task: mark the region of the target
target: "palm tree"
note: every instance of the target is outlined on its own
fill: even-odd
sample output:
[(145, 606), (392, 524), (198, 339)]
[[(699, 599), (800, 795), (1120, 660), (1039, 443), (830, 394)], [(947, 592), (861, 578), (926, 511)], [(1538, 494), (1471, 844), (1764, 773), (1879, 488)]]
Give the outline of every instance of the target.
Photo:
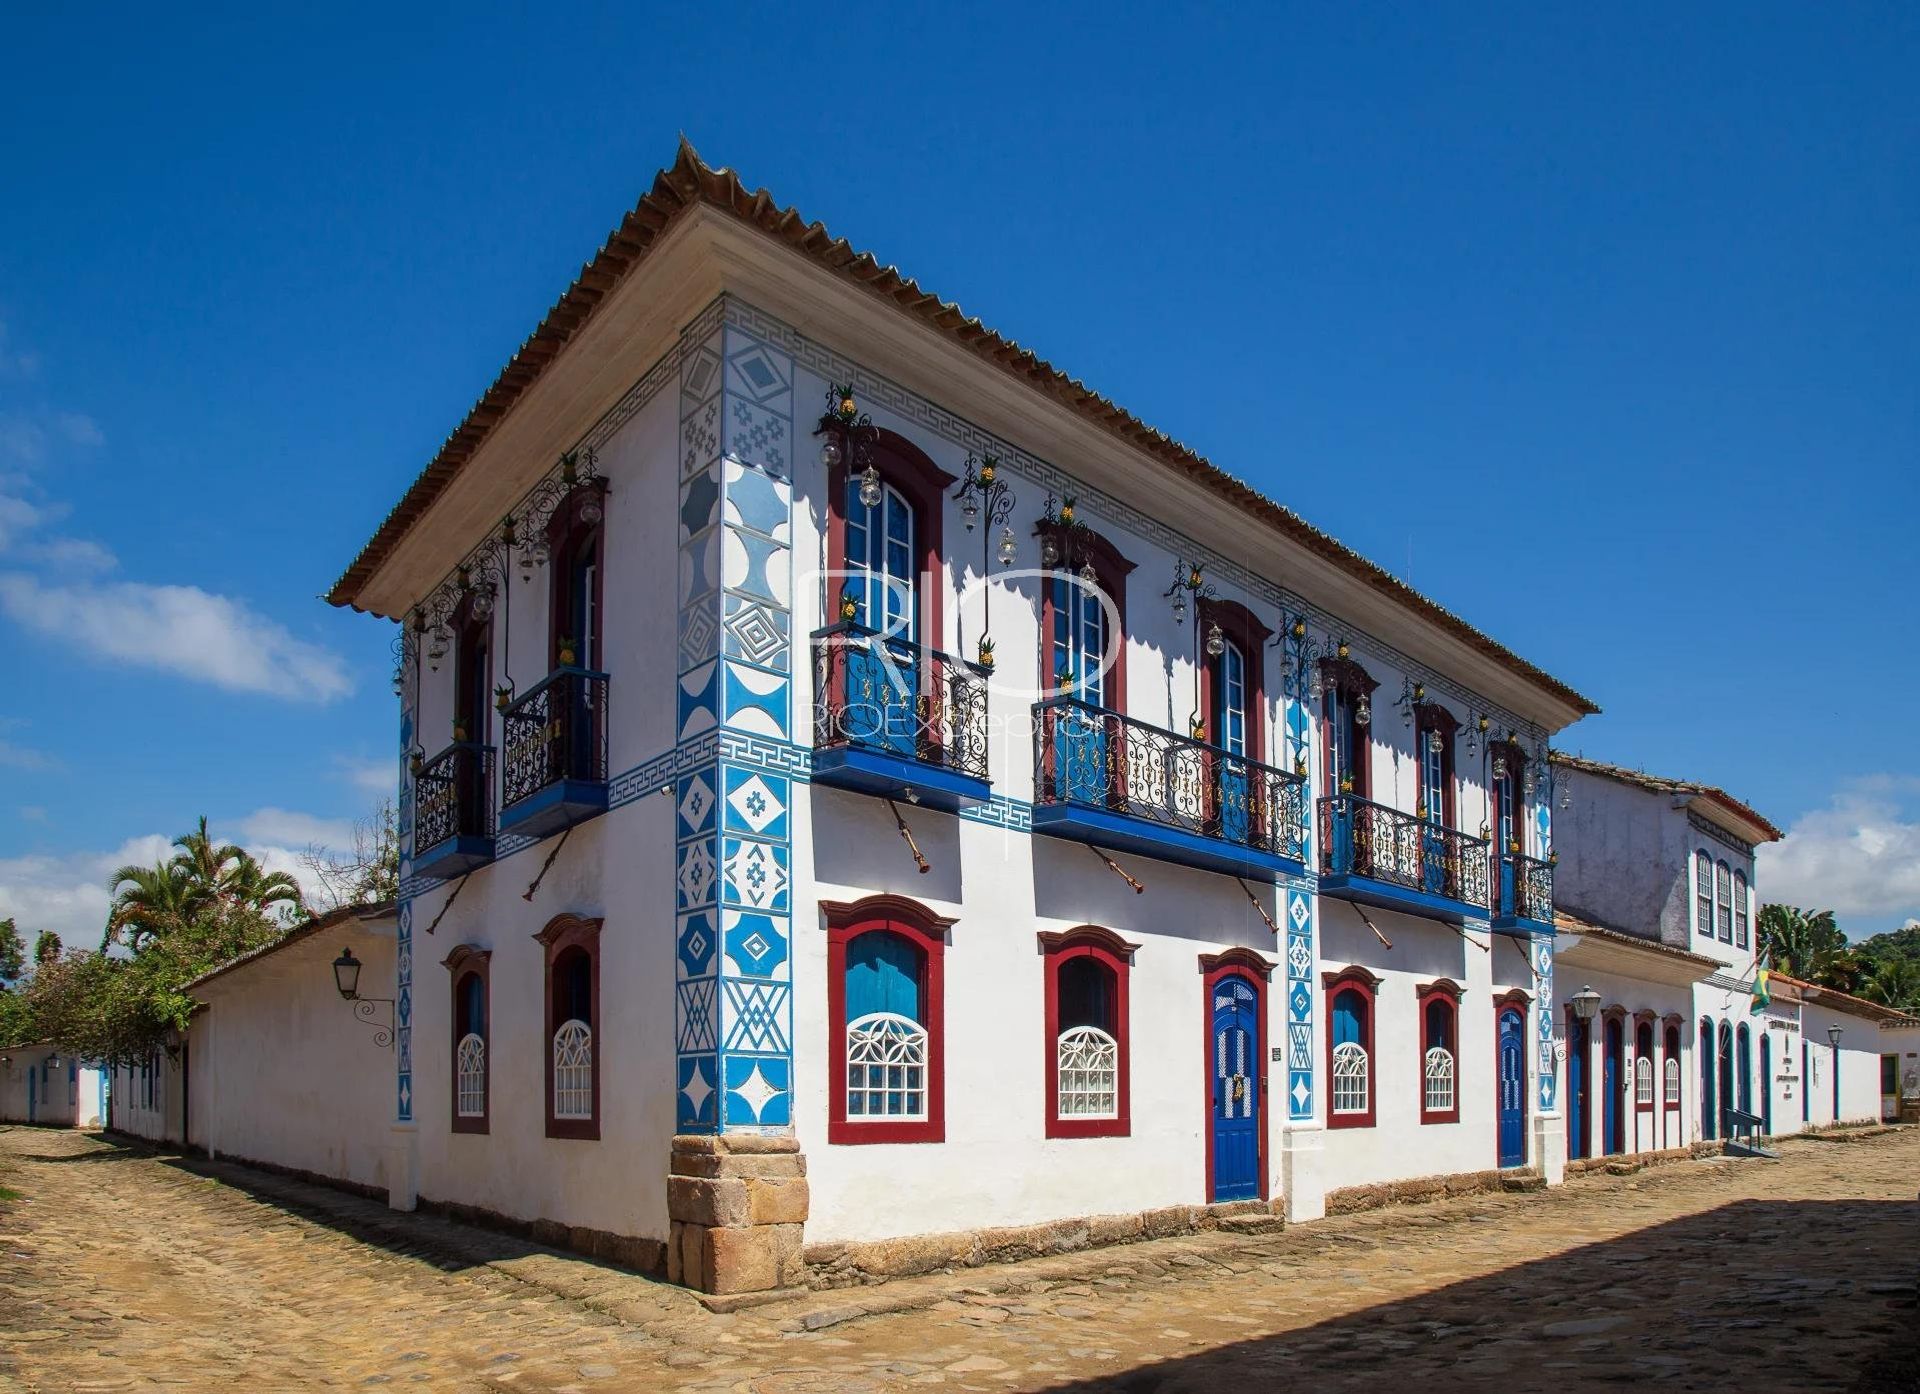
[(174, 839), (173, 846), (177, 849), (172, 864), (188, 877), (196, 897), (204, 901), (229, 891), (229, 881), (234, 873), (234, 863), (252, 860), (241, 847), (230, 843), (216, 844), (210, 838), (207, 816), (202, 815), (195, 830)]
[(1834, 954), (1844, 948), (1845, 940), (1830, 911), (1811, 912), (1793, 906), (1770, 904), (1762, 908), (1757, 921), (1759, 951), (1769, 967), (1784, 974), (1807, 981), (1816, 981)]
[(176, 864), (158, 863), (149, 868), (131, 864), (116, 869), (108, 883), (112, 904), (102, 947), (124, 941), (136, 954), (151, 941), (171, 931), (189, 918), (194, 908), (194, 893), (190, 879)]
[(1920, 1014), (1920, 964), (1911, 959), (1888, 957), (1871, 964), (1860, 991), (1863, 997), (1903, 1011)]
[(264, 912), (281, 905), (297, 910), (302, 904), (302, 892), (297, 882), (286, 872), (266, 872), (250, 854), (242, 853), (239, 861), (226, 872), (223, 881), (223, 889), (236, 900), (247, 907)]

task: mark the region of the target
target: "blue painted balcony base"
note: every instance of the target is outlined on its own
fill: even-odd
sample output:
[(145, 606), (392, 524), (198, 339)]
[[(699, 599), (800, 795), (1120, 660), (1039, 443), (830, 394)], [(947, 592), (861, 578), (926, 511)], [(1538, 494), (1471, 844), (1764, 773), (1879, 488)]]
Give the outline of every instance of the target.
[(1265, 877), (1280, 873), (1299, 876), (1305, 870), (1302, 862), (1221, 839), (1213, 838), (1108, 810), (1074, 803), (1037, 804), (1033, 810), (1033, 832), (1228, 875)]
[(1440, 894), (1412, 889), (1398, 884), (1361, 875), (1322, 873), (1318, 883), (1320, 893), (1331, 897), (1458, 925), (1469, 919), (1481, 919), (1486, 913), (1483, 907)]
[(504, 807), (499, 816), (499, 831), (537, 838), (558, 832), (605, 812), (608, 806), (608, 786), (604, 780), (559, 780)]
[(1496, 932), (1523, 939), (1538, 935), (1552, 934), (1556, 932), (1555, 925), (1520, 915), (1498, 914), (1491, 920), (1490, 927)]
[(990, 782), (904, 755), (848, 745), (815, 750), (811, 775), (813, 782), (887, 798), (908, 798), (920, 806), (950, 812), (991, 799)]
[(465, 874), (494, 860), (495, 844), (492, 836), (458, 835), (445, 839), (415, 856), (412, 863), (413, 874), (426, 879), (445, 880)]

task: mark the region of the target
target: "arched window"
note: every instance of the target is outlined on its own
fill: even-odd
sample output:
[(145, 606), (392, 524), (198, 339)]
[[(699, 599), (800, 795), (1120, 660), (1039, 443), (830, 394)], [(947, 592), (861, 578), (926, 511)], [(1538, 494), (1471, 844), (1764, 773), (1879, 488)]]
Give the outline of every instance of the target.
[(452, 1132), (487, 1133), (490, 1096), (488, 1072), (490, 951), (463, 943), (455, 948), (442, 963), (449, 969), (453, 994), (452, 1031)]
[(1415, 740), (1420, 772), (1420, 812), (1429, 823), (1450, 828), (1456, 826), (1455, 757), (1455, 737), (1459, 724), (1445, 708), (1437, 704), (1422, 702), (1415, 706)]
[(549, 583), (549, 645), (551, 666), (559, 667), (562, 647), (571, 647), (574, 666), (594, 672), (604, 665), (603, 568), (603, 528), (606, 493), (603, 481), (597, 480), (575, 489), (555, 511), (548, 524), (547, 543), (551, 560)]
[(1712, 862), (1708, 852), (1701, 850), (1696, 853), (1694, 868), (1694, 880), (1696, 903), (1696, 931), (1702, 938), (1711, 939), (1713, 934)]
[[(865, 439), (853, 449), (844, 449), (828, 473), (829, 515), (827, 533), (829, 585), (839, 589), (826, 597), (828, 614), (836, 621), (842, 617), (846, 600), (854, 603), (852, 622), (904, 640), (939, 648), (943, 632), (943, 521), (946, 489), (956, 481), (907, 438), (884, 428), (867, 427)], [(880, 485), (872, 503), (862, 500), (864, 468), (870, 462)]]
[(944, 1137), (943, 1040), (943, 960), (946, 928), (953, 922), (904, 897), (881, 895), (851, 904), (823, 903), (828, 922), (829, 1143), (939, 1141)]
[(1733, 891), (1732, 910), (1736, 947), (1745, 948), (1749, 945), (1749, 926), (1750, 920), (1748, 883), (1744, 871), (1736, 870), (1733, 874)]
[(1372, 694), (1379, 684), (1357, 662), (1343, 656), (1321, 659), (1312, 686), (1319, 689), (1325, 742), (1323, 758), (1329, 796), (1346, 792), (1364, 800), (1370, 793), (1371, 746), (1369, 737)]
[(1044, 1134), (1049, 1137), (1123, 1136), (1130, 1134), (1128, 992), (1131, 960), (1136, 946), (1097, 926), (1082, 926), (1062, 934), (1040, 933), (1045, 979), (1047, 1109)]
[(1373, 1078), (1374, 1019), (1375, 993), (1378, 980), (1361, 968), (1353, 967), (1324, 976), (1328, 995), (1328, 1045), (1332, 1081), (1328, 1127), (1372, 1126), (1375, 1120)]
[(1525, 805), (1527, 787), (1525, 772), (1527, 757), (1525, 750), (1515, 741), (1489, 743), (1492, 814), (1491, 827), (1494, 854), (1501, 857), (1523, 854), (1526, 850)]
[(1655, 1102), (1653, 1047), (1654, 1043), (1653, 1026), (1650, 1021), (1640, 1021), (1635, 1028), (1634, 1094), (1636, 1110), (1651, 1111)]
[(1713, 926), (1715, 937), (1724, 946), (1734, 942), (1734, 870), (1724, 862), (1716, 862), (1713, 871)]
[(1446, 978), (1416, 988), (1421, 1024), (1421, 1077), (1422, 1085), (1420, 1119), (1422, 1124), (1458, 1122), (1459, 1074), (1458, 1005), (1461, 992), (1459, 985)]
[(547, 1069), (546, 1074), (547, 1137), (598, 1139), (601, 1052), (597, 1042), (599, 967), (598, 940), (602, 921), (561, 914), (534, 938), (545, 947)]
[(1678, 1024), (1669, 1024), (1665, 1029), (1664, 1052), (1664, 1105), (1670, 1109), (1678, 1108), (1681, 1103), (1681, 1033)]
[(1069, 530), (1055, 525), (1042, 525), (1043, 540), (1057, 557), (1043, 590), (1041, 685), (1080, 702), (1122, 714), (1126, 711), (1126, 579), (1134, 567), (1106, 537), (1083, 527)]

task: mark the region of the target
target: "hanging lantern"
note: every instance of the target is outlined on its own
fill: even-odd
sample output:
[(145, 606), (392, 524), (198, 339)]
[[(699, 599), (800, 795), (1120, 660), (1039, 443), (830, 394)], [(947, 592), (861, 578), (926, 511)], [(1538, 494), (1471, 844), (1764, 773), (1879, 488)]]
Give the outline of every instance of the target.
[(1303, 617), (1296, 617), (1293, 623), (1291, 632), (1295, 640), (1305, 640), (1308, 631), (1307, 625)]
[(961, 511), (965, 530), (969, 533), (973, 531), (980, 511), (978, 502), (973, 492), (969, 491), (962, 500)]
[(837, 433), (829, 430), (823, 436), (819, 454), (822, 466), (830, 470), (838, 466), (842, 458), (842, 447)]
[(1011, 527), (1003, 527), (998, 549), (998, 556), (1001, 563), (1007, 566), (1011, 566), (1017, 558), (1018, 552), (1017, 542)]
[(1041, 558), (1043, 566), (1050, 569), (1059, 564), (1060, 556), (1058, 544), (1051, 532), (1042, 535), (1041, 550)]
[(864, 507), (872, 508), (878, 505), (882, 496), (882, 486), (878, 469), (871, 464), (862, 472), (858, 495), (860, 501)]
[(1509, 769), (1504, 754), (1496, 754), (1493, 761), (1492, 770), (1494, 781), (1502, 781), (1508, 777)]
[(577, 516), (582, 523), (591, 527), (599, 524), (604, 516), (603, 508), (596, 493), (584, 497), (577, 510)]
[(1187, 604), (1184, 591), (1177, 590), (1172, 601), (1172, 611), (1176, 624), (1183, 624), (1187, 610)]
[(1528, 763), (1523, 771), (1522, 783), (1524, 792), (1530, 796), (1535, 790), (1537, 781), (1536, 771), (1533, 764)]
[(428, 653), (429, 662), (432, 669), (437, 672), (441, 662), (445, 657), (453, 637), (450, 627), (443, 621), (433, 627)]
[(1362, 727), (1367, 727), (1370, 723), (1372, 714), (1369, 698), (1363, 693), (1357, 702), (1354, 715), (1356, 723)]
[(1206, 648), (1209, 655), (1217, 658), (1224, 652), (1225, 646), (1224, 636), (1217, 623), (1210, 626), (1206, 641)]
[(1310, 699), (1316, 703), (1320, 702), (1324, 695), (1325, 688), (1322, 673), (1317, 665), (1311, 670), (1308, 689)]
[(495, 606), (495, 593), (491, 584), (483, 584), (473, 592), (471, 604), (471, 613), (475, 619), (484, 621), (490, 618)]
[(1431, 753), (1440, 754), (1444, 748), (1444, 738), (1438, 729), (1429, 729), (1427, 736), (1427, 748)]
[(1093, 588), (1097, 581), (1097, 574), (1090, 561), (1085, 561), (1081, 566), (1078, 573), (1082, 585), (1088, 588)]

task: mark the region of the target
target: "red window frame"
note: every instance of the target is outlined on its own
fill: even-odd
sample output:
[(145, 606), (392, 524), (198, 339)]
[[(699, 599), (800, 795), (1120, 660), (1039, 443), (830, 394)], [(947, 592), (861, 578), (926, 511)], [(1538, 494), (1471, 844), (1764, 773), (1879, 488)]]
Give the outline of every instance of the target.
[[(451, 1084), (449, 1103), (450, 1129), (453, 1133), (485, 1134), (489, 1132), (491, 1083), (493, 1068), (493, 1043), (490, 980), (491, 950), (468, 944), (454, 946), (442, 964), (449, 972), (451, 990), (449, 1079)], [(486, 1049), (481, 1114), (477, 1117), (462, 1116), (459, 1111), (459, 1045), (464, 1035), (461, 1018), (464, 982), (469, 976), (479, 978), (484, 1028), (479, 1033)], [(596, 1026), (596, 1061), (598, 1056)]]
[[(557, 1139), (598, 1140), (602, 1111), (601, 1077), (607, 1036), (601, 1009), (599, 936), (604, 920), (561, 913), (533, 937), (544, 949), (543, 984), (545, 1032), (542, 1053), (544, 1064), (545, 1136)], [(561, 1023), (556, 1017), (554, 966), (561, 955), (574, 947), (583, 950), (589, 962), (589, 1003), (592, 1016), (593, 1046), (591, 1071), (592, 1117), (588, 1119), (556, 1119), (554, 1112), (553, 1070), (553, 1036)], [(489, 1049), (489, 1072), (493, 1063)]]
[(484, 619), (474, 613), (474, 593), (468, 592), (450, 619), (455, 632), (453, 722), (468, 725), (466, 740), (484, 745), (489, 743), (494, 710), (492, 689), (494, 665), (491, 616)]
[(1427, 803), (1425, 742), (1429, 731), (1439, 731), (1443, 738), (1441, 807), (1439, 811), (1441, 825), (1448, 829), (1457, 829), (1457, 788), (1458, 782), (1455, 758), (1456, 737), (1460, 724), (1445, 707), (1435, 703), (1421, 702), (1414, 705), (1415, 760), (1420, 786), (1419, 803), (1432, 809)]
[[(944, 1142), (944, 954), (947, 930), (955, 921), (910, 898), (883, 893), (850, 903), (821, 902), (827, 925), (827, 975), (828, 1143), (840, 1145)], [(848, 946), (861, 935), (877, 931), (892, 932), (915, 944), (924, 955), (926, 976), (924, 994), (927, 1038), (927, 1118), (889, 1123), (848, 1119), (846, 1103), (846, 968)]]
[[(1461, 1015), (1459, 1009), (1464, 988), (1452, 979), (1442, 978), (1416, 987), (1416, 998), (1419, 1015), (1420, 1048), (1418, 1076), (1419, 1094), (1419, 1117), (1421, 1124), (1457, 1123), (1460, 1117), (1459, 1108), (1463, 1078), (1464, 1055), (1461, 1049), (1460, 1032)], [(1445, 1110), (1430, 1110), (1426, 1103), (1425, 1061), (1428, 1050), (1433, 1047), (1428, 1017), (1429, 1003), (1445, 1003), (1451, 1018), (1451, 1052), (1454, 1058), (1453, 1108)]]
[[(1349, 965), (1341, 970), (1323, 972), (1323, 1010), (1325, 1025), (1327, 1128), (1370, 1128), (1376, 1125), (1380, 1080), (1379, 1061), (1375, 1044), (1377, 1036), (1377, 988), (1383, 980), (1359, 965)], [(1349, 989), (1360, 992), (1366, 1005), (1361, 1044), (1367, 1053), (1368, 1073), (1367, 1107), (1363, 1113), (1336, 1113), (1333, 1108), (1333, 1068), (1335, 1041), (1334, 1004), (1340, 993)]]
[[(1100, 926), (1082, 925), (1063, 932), (1039, 932), (1037, 937), (1043, 956), (1044, 988), (1044, 1135), (1049, 1138), (1130, 1136), (1130, 1011), (1129, 978), (1133, 955), (1139, 946)], [(1114, 1035), (1117, 1047), (1117, 1104), (1115, 1119), (1061, 1119), (1058, 1112), (1059, 975), (1068, 963), (1079, 958), (1092, 958), (1113, 975)]]
[[(1238, 645), (1246, 664), (1246, 686), (1247, 722), (1245, 759), (1264, 763), (1266, 702), (1265, 676), (1267, 647), (1272, 633), (1248, 608), (1232, 600), (1201, 598), (1196, 608), (1196, 642), (1203, 644), (1212, 624), (1218, 624), (1224, 637)], [(1221, 656), (1207, 655), (1200, 666), (1200, 718), (1207, 723), (1208, 741), (1217, 746), (1222, 744), (1216, 714), (1221, 682)]]
[[(884, 428), (870, 428), (871, 460), (884, 483), (898, 490), (912, 508), (920, 555), (916, 595), (920, 610), (916, 621), (920, 643), (929, 649), (943, 649), (944, 575), (943, 521), (947, 490), (957, 478), (939, 468), (924, 451), (900, 434)], [(845, 440), (845, 428), (824, 417), (821, 428), (843, 432), (840, 460), (827, 471), (827, 583), (839, 587), (848, 571), (846, 545), (846, 495), (854, 451)], [(824, 597), (826, 625), (839, 621), (841, 589)]]
[(1362, 726), (1355, 718), (1354, 712), (1361, 695), (1370, 696), (1380, 685), (1361, 665), (1352, 659), (1338, 656), (1320, 659), (1323, 690), (1320, 726), (1322, 734), (1321, 753), (1327, 797), (1335, 797), (1342, 793), (1334, 776), (1334, 718), (1339, 698), (1345, 697), (1349, 704), (1346, 721), (1352, 759), (1349, 771), (1353, 781), (1350, 793), (1358, 799), (1370, 799), (1371, 779), (1371, 723)]
[[(1661, 1133), (1663, 1144), (1671, 1145), (1670, 1134), (1680, 1115), (1683, 1107), (1686, 1072), (1682, 1054), (1683, 1028), (1686, 1020), (1678, 1014), (1669, 1014), (1663, 1021), (1661, 1070), (1658, 1085), (1661, 1114)], [(1674, 1061), (1678, 1066), (1679, 1097), (1670, 1101), (1666, 1098), (1665, 1067), (1668, 1060)]]
[[(1653, 1011), (1642, 1011), (1634, 1014), (1633, 1088), (1635, 1113), (1650, 1114), (1663, 1107), (1664, 1081), (1656, 1045), (1655, 1029), (1658, 1019)], [(1650, 1083), (1649, 1100), (1641, 1104), (1638, 1095), (1638, 1077), (1639, 1061), (1643, 1058), (1647, 1059)]]
[(1267, 990), (1275, 964), (1250, 948), (1235, 946), (1216, 954), (1198, 954), (1198, 965), (1204, 981), (1201, 997), (1202, 1035), (1201, 1066), (1202, 1132), (1205, 1139), (1205, 1170), (1208, 1204), (1214, 1202), (1213, 1055), (1213, 999), (1215, 986), (1227, 976), (1241, 976), (1249, 979), (1255, 994), (1255, 1018), (1260, 1031), (1255, 1054), (1258, 1071), (1259, 1112), (1256, 1125), (1259, 1156), (1260, 1200), (1269, 1198), (1269, 1110), (1270, 1106)]
[[(594, 578), (593, 610), (597, 628), (598, 651), (592, 655), (598, 671), (606, 671), (605, 645), (607, 629), (604, 603), (607, 557), (604, 539), (606, 484), (601, 478), (576, 487), (549, 520), (546, 530), (549, 549), (548, 624), (549, 672), (558, 668), (561, 637), (574, 638), (577, 663), (586, 668), (581, 644), (585, 636), (568, 634), (572, 568), (575, 557), (588, 544), (598, 544), (599, 550)], [(601, 520), (589, 524), (579, 516), (586, 499), (595, 498), (601, 509)]]
[[(1097, 584), (1113, 605), (1118, 631), (1108, 635), (1108, 645), (1115, 658), (1103, 691), (1104, 709), (1124, 716), (1127, 710), (1127, 653), (1128, 635), (1126, 578), (1136, 567), (1105, 536), (1086, 527), (1066, 529), (1055, 523), (1041, 523), (1039, 535), (1053, 537), (1061, 558), (1059, 565), (1047, 571), (1042, 582), (1039, 663), (1040, 691), (1051, 694), (1056, 688), (1058, 676), (1053, 667), (1055, 620), (1054, 582), (1067, 568), (1069, 546), (1079, 562), (1092, 562)], [(1080, 694), (1077, 685), (1073, 696)]]
[[(1488, 776), (1489, 789), (1490, 835), (1493, 840), (1495, 857), (1500, 860), (1525, 853), (1527, 845), (1526, 814), (1527, 795), (1523, 778), (1528, 756), (1522, 747), (1512, 741), (1493, 741), (1487, 745), (1490, 772), (1492, 758), (1497, 755), (1503, 757), (1508, 767), (1508, 779), (1503, 782)], [(1505, 811), (1510, 814), (1511, 836), (1504, 846), (1500, 841), (1500, 829), (1503, 821), (1501, 804), (1509, 802), (1512, 806)]]

